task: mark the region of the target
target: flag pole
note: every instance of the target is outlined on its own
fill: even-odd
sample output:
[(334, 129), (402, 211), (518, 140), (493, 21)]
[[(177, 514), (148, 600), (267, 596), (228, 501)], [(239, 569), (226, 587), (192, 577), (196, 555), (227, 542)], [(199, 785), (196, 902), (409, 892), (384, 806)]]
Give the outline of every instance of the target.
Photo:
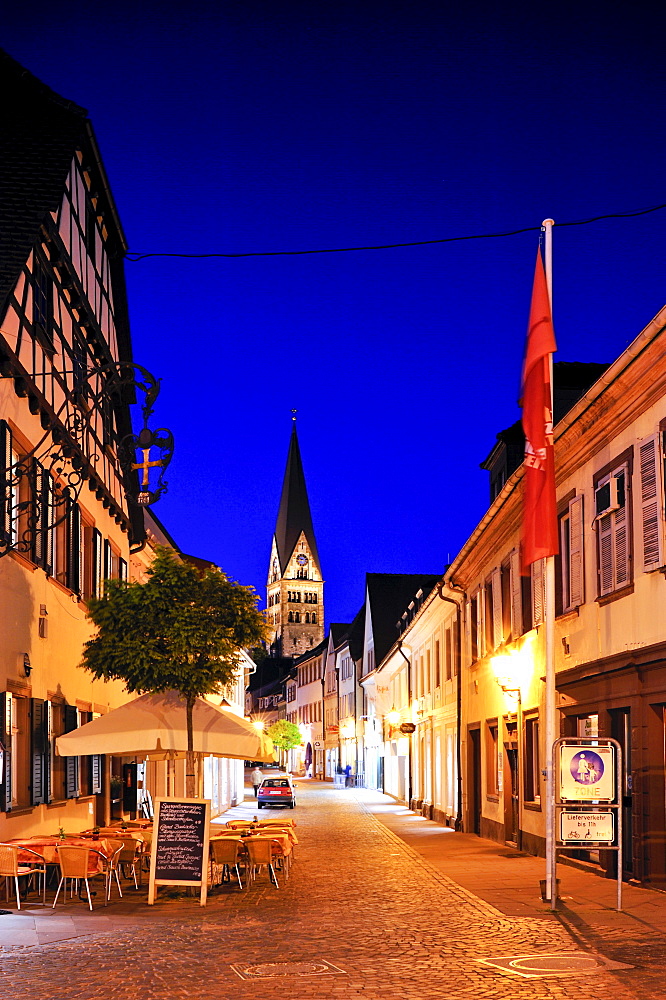
[[(546, 655), (545, 708), (546, 786), (546, 898), (550, 900), (551, 910), (556, 910), (557, 898), (555, 832), (555, 777), (553, 771), (553, 759), (552, 746), (557, 737), (556, 724), (556, 699), (554, 654), (555, 594), (555, 557), (551, 555), (545, 558), (545, 572), (544, 576), (545, 588), (545, 651)], [(545, 219), (542, 224), (544, 230), (545, 274), (552, 317), (552, 228), (555, 220)], [(553, 357), (551, 353), (550, 358), (550, 372), (551, 412), (554, 422), (553, 395)]]

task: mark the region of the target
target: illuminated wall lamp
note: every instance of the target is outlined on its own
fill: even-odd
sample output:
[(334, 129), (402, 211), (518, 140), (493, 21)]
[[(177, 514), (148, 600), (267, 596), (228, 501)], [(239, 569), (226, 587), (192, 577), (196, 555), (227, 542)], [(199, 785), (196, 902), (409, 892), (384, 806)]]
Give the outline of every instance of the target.
[(496, 681), (504, 693), (515, 696), (519, 702), (521, 699), (521, 691), (515, 674), (511, 668), (511, 661), (512, 657), (509, 653), (505, 653), (492, 657), (490, 664)]

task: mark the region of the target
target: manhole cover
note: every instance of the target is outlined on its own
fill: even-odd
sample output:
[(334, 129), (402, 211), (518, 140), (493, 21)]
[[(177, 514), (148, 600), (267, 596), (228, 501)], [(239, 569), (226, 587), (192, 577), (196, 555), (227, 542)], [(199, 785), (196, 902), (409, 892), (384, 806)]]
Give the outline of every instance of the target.
[(241, 979), (255, 979), (282, 978), (345, 974), (344, 971), (326, 961), (316, 961), (314, 962), (269, 962), (240, 966), (235, 965), (231, 967)]
[(481, 963), (524, 978), (539, 978), (553, 976), (587, 975), (602, 971), (631, 968), (630, 966), (615, 962), (583, 952), (571, 952), (562, 954), (525, 955), (479, 960)]

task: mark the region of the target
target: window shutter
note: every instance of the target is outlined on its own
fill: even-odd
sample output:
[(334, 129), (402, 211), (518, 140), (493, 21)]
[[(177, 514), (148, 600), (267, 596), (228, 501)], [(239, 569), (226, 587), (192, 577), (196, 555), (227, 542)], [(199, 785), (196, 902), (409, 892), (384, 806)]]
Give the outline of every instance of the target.
[(0, 420), (0, 546), (5, 546), (11, 541), (12, 533), (12, 488), (11, 484), (12, 454), (12, 432), (5, 420)]
[(43, 475), (43, 495), (42, 522), (44, 537), (43, 545), (44, 551), (44, 569), (49, 574), (54, 573), (55, 559), (55, 532), (53, 528), (54, 522), (54, 494), (53, 477), (44, 470)]
[(639, 448), (643, 561), (643, 568), (645, 572), (658, 568), (662, 563), (661, 485), (658, 439), (656, 435), (643, 441)]
[(33, 806), (45, 803), (45, 777), (47, 762), (47, 748), (46, 709), (44, 700), (33, 698), (31, 702), (31, 802)]
[(468, 601), (466, 604), (465, 623), (465, 652), (467, 664), (468, 665), (472, 663), (472, 637), (471, 633), (472, 613), (472, 602)]
[(511, 603), (511, 632), (513, 640), (517, 639), (523, 632), (522, 592), (521, 577), (520, 553), (517, 549), (511, 552), (510, 561), (510, 581)]
[(91, 790), (92, 794), (100, 794), (102, 791), (103, 755), (97, 755), (99, 754), (90, 756), (91, 780)]
[(612, 514), (607, 514), (600, 517), (597, 521), (599, 557), (599, 592), (600, 596), (610, 593), (613, 589)]
[(103, 560), (103, 578), (105, 581), (112, 578), (112, 552), (111, 545), (108, 539), (104, 539)]
[(613, 523), (615, 555), (615, 583), (618, 589), (629, 582), (629, 542), (628, 533), (629, 481), (628, 470), (626, 466), (618, 475), (624, 477), (624, 504), (612, 513)]
[(52, 706), (51, 701), (45, 701), (45, 731), (46, 735), (45, 756), (44, 791), (45, 802), (49, 804), (52, 800), (52, 773), (53, 733)]
[(570, 555), (569, 578), (569, 608), (576, 608), (584, 603), (584, 570), (583, 547), (583, 495), (574, 498), (569, 505)]
[(477, 645), (477, 652), (478, 658), (482, 658), (486, 653), (485, 630), (485, 610), (484, 591), (482, 587), (473, 598), (476, 602), (477, 609), (476, 613), (477, 633), (476, 637)]
[(544, 563), (543, 559), (538, 559), (531, 565), (532, 585), (532, 623), (533, 627), (543, 623), (544, 619)]
[(44, 491), (45, 471), (39, 462), (33, 459), (30, 479), (31, 491), (31, 517), (33, 533), (31, 551), (31, 560), (39, 566), (44, 566), (45, 556), (44, 510)]
[(92, 532), (92, 596), (96, 598), (100, 598), (102, 591), (102, 535), (98, 528), (94, 528)]
[[(79, 756), (69, 756), (65, 758), (66, 763), (65, 768), (65, 794), (66, 798), (73, 798), (79, 795)], [(69, 705), (65, 705), (65, 722), (64, 729), (65, 733), (70, 732), (78, 728), (79, 720), (79, 713), (77, 708)]]
[(81, 520), (79, 506), (74, 502), (70, 502), (67, 520), (67, 542), (68, 548), (67, 585), (75, 594), (79, 595), (81, 588)]
[(0, 790), (0, 809), (6, 812), (11, 811), (12, 804), (12, 695), (8, 692), (1, 692), (0, 697), (0, 740), (4, 748), (4, 765)]
[(499, 568), (493, 571), (492, 578), (492, 603), (493, 625), (493, 640), (494, 648), (496, 648), (504, 641), (503, 628), (502, 601), (501, 570)]

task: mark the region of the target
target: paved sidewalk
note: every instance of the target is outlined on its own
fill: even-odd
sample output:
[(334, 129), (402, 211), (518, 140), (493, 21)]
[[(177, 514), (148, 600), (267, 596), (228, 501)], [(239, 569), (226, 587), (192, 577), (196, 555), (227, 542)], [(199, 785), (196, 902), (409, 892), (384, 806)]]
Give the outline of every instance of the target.
[(666, 893), (625, 882), (622, 888), (622, 912), (617, 911), (617, 881), (607, 878), (594, 867), (572, 862), (558, 862), (557, 876), (560, 881), (558, 906), (555, 912), (541, 899), (539, 883), (545, 876), (545, 860), (470, 834), (457, 833), (410, 811), (382, 793), (356, 788), (354, 793), (359, 803), (433, 868), (482, 899), (506, 916), (537, 917), (559, 923), (582, 948), (597, 950), (616, 961), (641, 967), (649, 980), (655, 979), (655, 989), (666, 993)]
[[(310, 781), (299, 781), (297, 809), (287, 815), (297, 818), (299, 841), (292, 877), (277, 890), (264, 879), (247, 892), (229, 884), (211, 893), (209, 906), (200, 909), (197, 899), (169, 898), (163, 889), (156, 907), (146, 907), (144, 895), (126, 891), (125, 900), (89, 913), (77, 899), (48, 912), (35, 908), (0, 918), (0, 995), (23, 1000), (138, 1000), (255, 1000), (440, 1000), (595, 1000), (610, 993), (614, 1000), (654, 1000), (663, 996), (664, 970), (644, 950), (612, 962), (613, 935), (577, 933), (544, 910), (531, 888), (525, 889), (526, 910), (520, 915), (502, 912), (500, 897), (485, 898), (505, 888), (507, 909), (521, 900), (520, 874), (500, 875), (500, 849), (477, 840), (475, 844), (400, 809), (387, 796)], [(507, 960), (526, 955), (536, 978), (522, 978)], [(522, 864), (525, 876), (540, 871), (541, 861), (518, 857), (505, 865)], [(252, 797), (220, 819), (256, 814)], [(654, 921), (643, 932), (642, 942), (654, 934)], [(476, 878), (478, 892), (465, 883)], [(487, 865), (488, 875), (479, 875), (480, 865)]]

